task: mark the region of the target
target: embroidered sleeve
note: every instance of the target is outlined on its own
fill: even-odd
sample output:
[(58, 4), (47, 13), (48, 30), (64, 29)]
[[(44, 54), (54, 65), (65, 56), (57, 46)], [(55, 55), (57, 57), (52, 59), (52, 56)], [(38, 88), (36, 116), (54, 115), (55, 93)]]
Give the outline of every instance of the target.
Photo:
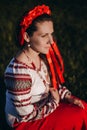
[(7, 90), (6, 95), (7, 96), (6, 99), (7, 100), (6, 103), (6, 111), (8, 111), (8, 113), (15, 116), (18, 120), (18, 121), (25, 120), (29, 120), (35, 117), (37, 113), (36, 106), (32, 104), (31, 103), (31, 92), (30, 94), (31, 90), (32, 80), (30, 75), (28, 74), (27, 69), (26, 67), (20, 64), (10, 64), (6, 70), (5, 75), (5, 82)]
[(37, 106), (36, 104), (39, 114), (38, 112), (38, 116), (42, 118), (43, 117), (45, 117), (51, 113), (57, 108), (58, 104), (51, 95), (50, 93), (47, 98), (42, 100), (37, 103)]
[(71, 93), (65, 86), (59, 85), (59, 94), (61, 99), (65, 99), (64, 98), (66, 94), (66, 93), (71, 94)]

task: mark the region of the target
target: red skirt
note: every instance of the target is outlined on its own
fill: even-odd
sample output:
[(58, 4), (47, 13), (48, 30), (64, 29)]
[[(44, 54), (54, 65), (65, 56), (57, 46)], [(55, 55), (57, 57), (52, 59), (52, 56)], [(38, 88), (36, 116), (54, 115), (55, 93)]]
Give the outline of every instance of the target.
[(14, 125), (14, 130), (87, 130), (87, 104), (84, 102), (83, 101), (85, 108), (86, 109), (83, 109), (79, 107), (72, 104), (64, 103), (60, 103), (60, 105), (53, 113), (46, 117), (42, 119), (36, 121), (30, 122), (24, 122), (17, 124)]

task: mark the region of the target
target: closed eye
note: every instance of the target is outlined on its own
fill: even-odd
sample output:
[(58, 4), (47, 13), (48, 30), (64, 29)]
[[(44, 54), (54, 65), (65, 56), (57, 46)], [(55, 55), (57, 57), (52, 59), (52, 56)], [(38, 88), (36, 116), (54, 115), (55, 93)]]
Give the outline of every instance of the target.
[(44, 35), (40, 36), (42, 37), (46, 37), (48, 35), (46, 34)]
[[(41, 36), (41, 37), (45, 37), (49, 35), (47, 32), (46, 34), (42, 35)], [(54, 37), (54, 32), (53, 33), (52, 31), (51, 36)]]

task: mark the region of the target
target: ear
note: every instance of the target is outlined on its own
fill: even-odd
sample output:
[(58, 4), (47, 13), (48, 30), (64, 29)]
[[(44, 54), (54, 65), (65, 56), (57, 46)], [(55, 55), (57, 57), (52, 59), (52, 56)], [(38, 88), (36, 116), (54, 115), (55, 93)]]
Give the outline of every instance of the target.
[(28, 43), (30, 40), (29, 36), (27, 32), (24, 32), (23, 36), (25, 41)]

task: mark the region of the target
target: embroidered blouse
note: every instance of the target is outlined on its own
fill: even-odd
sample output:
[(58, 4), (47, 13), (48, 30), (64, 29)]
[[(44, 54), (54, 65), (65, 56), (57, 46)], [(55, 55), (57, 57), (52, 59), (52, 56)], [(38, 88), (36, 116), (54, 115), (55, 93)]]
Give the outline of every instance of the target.
[[(20, 122), (32, 121), (46, 117), (48, 115), (54, 111), (58, 106), (59, 105), (51, 95), (49, 92), (50, 80), (49, 75), (45, 64), (42, 59), (41, 62), (41, 66), (39, 70), (37, 71), (32, 63), (32, 67), (30, 67), (24, 63), (21, 62), (14, 58), (13, 58), (7, 67), (5, 73), (5, 82), (7, 90), (6, 91), (6, 104), (5, 109), (7, 121), (10, 126), (14, 126), (13, 125), (15, 121)], [(65, 94), (68, 92), (70, 92), (66, 87), (59, 85), (59, 94), (61, 99), (63, 99)]]

